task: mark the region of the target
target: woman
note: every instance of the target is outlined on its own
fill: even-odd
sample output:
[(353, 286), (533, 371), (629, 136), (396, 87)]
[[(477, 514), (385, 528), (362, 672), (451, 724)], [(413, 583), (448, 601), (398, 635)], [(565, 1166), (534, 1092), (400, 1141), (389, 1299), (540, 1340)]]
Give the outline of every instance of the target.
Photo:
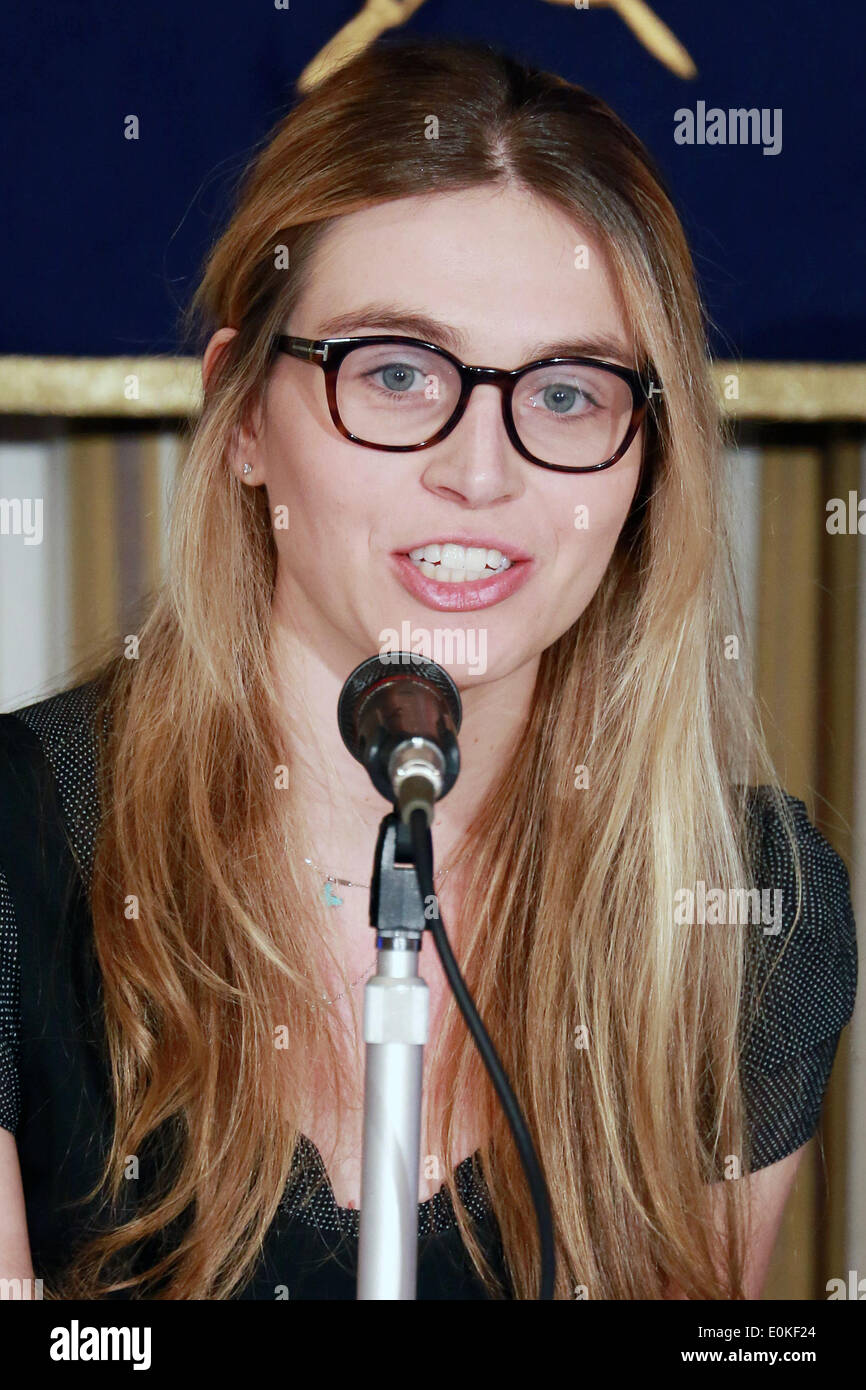
[[(35, 1272), (63, 1297), (353, 1297), (360, 1181), (363, 980), (375, 968), (366, 897), (377, 826), (387, 807), (339, 741), (336, 698), (351, 668), (407, 631), (457, 679), (464, 703), (461, 776), (434, 820), (438, 897), (457, 959), (526, 1114), (551, 1192), (558, 1245), (558, 1298), (756, 1298), (802, 1149), (814, 1131), (839, 1034), (853, 1008), (855, 949), (845, 867), (773, 777), (740, 661), (726, 659), (726, 637), (743, 632), (732, 568), (719, 422), (690, 257), (674, 209), (644, 148), (603, 102), (552, 75), (528, 70), (487, 46), (403, 41), (378, 43), (296, 105), (257, 158), (194, 301), (210, 333), (203, 359), (205, 401), (176, 494), (169, 573), (134, 644), (112, 651), (92, 680), (4, 719), (7, 918), (19, 920), (22, 1029), (8, 1041), (3, 1274)], [(535, 1297), (539, 1276), (534, 1214), (501, 1110), (428, 945), (420, 964), (432, 994), (422, 1133), (419, 1298)], [(782, 892), (779, 919), (684, 924), (674, 907), (697, 885)], [(39, 861), (19, 827), (38, 803), (46, 845)], [(57, 887), (65, 857), (76, 860), (68, 902)], [(473, 378), (462, 363), (500, 369)], [(58, 1206), (91, 1195), (61, 1219)]]

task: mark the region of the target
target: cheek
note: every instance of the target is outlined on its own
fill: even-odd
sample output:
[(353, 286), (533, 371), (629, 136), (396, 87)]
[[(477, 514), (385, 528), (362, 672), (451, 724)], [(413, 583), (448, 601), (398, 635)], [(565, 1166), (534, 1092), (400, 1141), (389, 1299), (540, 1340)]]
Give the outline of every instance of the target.
[(560, 499), (561, 504), (557, 509), (557, 531), (561, 550), (574, 568), (583, 568), (588, 564), (603, 569), (611, 555), (628, 514), (636, 491), (639, 473), (639, 461), (620, 470), (617, 466), (606, 475), (576, 477), (566, 499)]
[(382, 508), (385, 481), (375, 469), (358, 458), (358, 452), (301, 416), (283, 422), (269, 434), (267, 446), (267, 487), (272, 519), (279, 504), (283, 504), (288, 515), (288, 527), (275, 540), (284, 546), (287, 558), (293, 553), (296, 557), (324, 556), (353, 543), (369, 531), (371, 522)]

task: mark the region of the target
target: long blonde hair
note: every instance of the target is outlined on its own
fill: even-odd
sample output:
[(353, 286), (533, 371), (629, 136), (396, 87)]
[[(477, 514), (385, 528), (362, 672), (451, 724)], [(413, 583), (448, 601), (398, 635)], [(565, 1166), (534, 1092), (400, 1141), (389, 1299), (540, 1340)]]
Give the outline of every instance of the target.
[[(230, 1298), (248, 1280), (290, 1174), (299, 1125), (285, 1114), (302, 1094), (308, 1059), (325, 1051), (336, 1074), (339, 1052), (312, 943), (320, 927), (295, 870), (301, 838), (275, 792), (275, 768), (288, 764), (268, 647), (277, 558), (264, 490), (243, 487), (226, 462), (241, 421), (261, 402), (272, 360), (270, 344), (295, 304), (319, 236), (332, 219), (392, 198), (515, 181), (565, 212), (601, 240), (610, 258), (640, 353), (664, 385), (649, 417), (643, 481), (606, 573), (584, 614), (541, 658), (533, 706), (512, 761), (471, 827), (460, 965), (526, 1114), (551, 1190), (558, 1245), (557, 1298), (661, 1298), (672, 1280), (690, 1298), (743, 1297), (744, 1214), (739, 1182), (712, 1183), (730, 1154), (749, 1166), (738, 1071), (743, 931), (673, 924), (674, 893), (688, 883), (749, 884), (745, 783), (775, 784), (743, 661), (726, 660), (725, 636), (745, 633), (732, 564), (720, 413), (708, 366), (704, 315), (684, 234), (663, 183), (642, 144), (601, 100), (551, 74), (527, 69), (489, 45), (399, 39), (378, 42), (299, 102), (273, 131), (244, 179), (230, 223), (211, 251), (190, 315), (206, 334), (224, 324), (239, 330), (221, 358), (176, 488), (168, 572), (142, 627), (137, 660), (116, 654), (99, 668), (109, 732), (99, 751), (102, 807), (91, 901), (116, 1104), (114, 1138), (101, 1191), (114, 1220), (79, 1253), (63, 1287), (64, 1296), (96, 1297), (113, 1287), (160, 1298)], [(456, 1007), (451, 1003), (434, 1046), (436, 1153), (451, 1154), (458, 1117), (473, 1104), (492, 1138), (481, 1157), (516, 1296), (535, 1297), (539, 1272), (534, 1212), (504, 1119)], [(161, 1131), (174, 1139), (157, 1188), (128, 1221), (119, 1216), (125, 1160)], [(152, 1267), (124, 1273), (124, 1258), (183, 1218), (182, 1236)], [(497, 1290), (449, 1174), (461, 1235), (494, 1297)], [(274, 1028), (289, 1023), (291, 1049), (275, 1049)], [(588, 767), (589, 789), (575, 789), (575, 765)], [(424, 138), (429, 114), (439, 116), (439, 139)], [(713, 1223), (721, 1191), (723, 1231)]]

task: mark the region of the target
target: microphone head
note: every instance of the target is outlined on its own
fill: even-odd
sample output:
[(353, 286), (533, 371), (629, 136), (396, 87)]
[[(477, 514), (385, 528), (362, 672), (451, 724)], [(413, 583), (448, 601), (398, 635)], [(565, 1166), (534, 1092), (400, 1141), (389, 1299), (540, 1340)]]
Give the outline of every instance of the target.
[(350, 754), (365, 766), (376, 788), (386, 799), (395, 801), (393, 756), (399, 747), (403, 751), (411, 746), (430, 748), (440, 766), (441, 788), (437, 796), (443, 796), (453, 785), (459, 771), (459, 754), (456, 737), (462, 721), (462, 704), (457, 687), (446, 671), (436, 663), (414, 653), (386, 652), (365, 660), (348, 676), (340, 695), (337, 716), (341, 736)]

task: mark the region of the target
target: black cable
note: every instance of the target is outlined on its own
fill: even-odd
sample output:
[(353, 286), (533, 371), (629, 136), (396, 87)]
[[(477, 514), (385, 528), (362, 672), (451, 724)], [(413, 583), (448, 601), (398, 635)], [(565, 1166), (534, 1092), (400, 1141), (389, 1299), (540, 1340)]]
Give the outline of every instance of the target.
[(436, 903), (436, 913), (429, 926), (445, 974), (461, 1012), (495, 1088), (509, 1124), (529, 1187), (536, 1214), (541, 1256), (541, 1274), (539, 1300), (553, 1300), (556, 1264), (552, 1213), (547, 1185), (525, 1119), (491, 1040), (478, 1013), (455, 959), (444, 927), (433, 882), (433, 860), (432, 839), (425, 811), (417, 807), (410, 815), (410, 827), (417, 877), (422, 897), (426, 901), (433, 898)]

